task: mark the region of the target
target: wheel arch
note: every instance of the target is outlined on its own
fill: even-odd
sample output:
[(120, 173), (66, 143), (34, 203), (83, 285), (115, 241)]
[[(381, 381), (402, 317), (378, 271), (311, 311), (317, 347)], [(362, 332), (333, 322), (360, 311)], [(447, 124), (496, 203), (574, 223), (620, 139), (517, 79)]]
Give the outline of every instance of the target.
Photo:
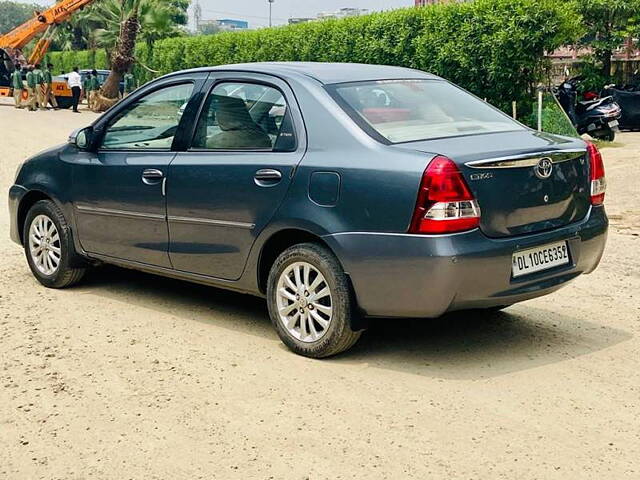
[(257, 276), (258, 287), (261, 294), (266, 294), (267, 281), (270, 269), (276, 259), (283, 251), (292, 246), (303, 243), (315, 243), (325, 247), (335, 255), (335, 253), (325, 241), (319, 236), (307, 230), (296, 228), (285, 228), (273, 233), (264, 243), (261, 248), (258, 261)]
[(24, 226), (28, 212), (35, 203), (42, 200), (49, 200), (57, 203), (50, 195), (40, 190), (29, 190), (22, 198), (18, 206), (17, 221), (18, 232), (21, 244), (24, 245)]
[(352, 330), (360, 330), (368, 328), (368, 322), (360, 308), (357, 296), (349, 273), (344, 269), (344, 265), (334, 249), (320, 236), (307, 230), (296, 228), (285, 228), (274, 233), (266, 240), (262, 246), (258, 260), (257, 277), (258, 287), (261, 294), (266, 295), (268, 277), (271, 267), (279, 254), (291, 246), (303, 243), (314, 243), (323, 246), (334, 255), (345, 273), (348, 285), (354, 300), (354, 314), (350, 321)]

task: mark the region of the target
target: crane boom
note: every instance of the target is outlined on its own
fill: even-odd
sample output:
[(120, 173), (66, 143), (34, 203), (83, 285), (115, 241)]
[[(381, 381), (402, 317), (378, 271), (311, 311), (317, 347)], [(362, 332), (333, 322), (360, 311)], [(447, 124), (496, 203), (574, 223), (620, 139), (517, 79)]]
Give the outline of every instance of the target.
[(56, 25), (68, 19), (77, 10), (94, 1), (95, 0), (63, 0), (40, 13), (36, 13), (31, 19), (7, 33), (0, 36), (0, 48), (22, 49), (26, 44), (39, 34), (47, 30), (48, 27)]

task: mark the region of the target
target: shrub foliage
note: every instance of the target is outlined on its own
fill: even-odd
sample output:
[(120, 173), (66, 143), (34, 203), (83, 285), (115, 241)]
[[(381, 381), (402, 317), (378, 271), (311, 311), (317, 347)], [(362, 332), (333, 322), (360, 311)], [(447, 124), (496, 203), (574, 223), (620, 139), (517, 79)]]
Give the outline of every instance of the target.
[[(174, 38), (156, 42), (151, 49), (140, 43), (135, 50), (137, 59), (157, 74), (137, 65), (135, 74), (142, 82), (160, 74), (191, 67), (258, 61), (317, 61), (367, 63), (405, 66), (435, 73), (460, 85), (506, 111), (510, 110), (510, 101), (531, 100), (533, 88), (541, 79), (545, 64), (544, 54), (562, 45), (574, 42), (582, 33), (577, 6), (569, 0), (477, 0), (473, 2), (449, 3), (420, 8), (409, 8), (357, 17), (243, 32), (227, 32), (214, 35)], [(105, 66), (96, 54), (84, 52), (50, 53), (53, 63), (67, 68), (76, 64), (84, 68)]]

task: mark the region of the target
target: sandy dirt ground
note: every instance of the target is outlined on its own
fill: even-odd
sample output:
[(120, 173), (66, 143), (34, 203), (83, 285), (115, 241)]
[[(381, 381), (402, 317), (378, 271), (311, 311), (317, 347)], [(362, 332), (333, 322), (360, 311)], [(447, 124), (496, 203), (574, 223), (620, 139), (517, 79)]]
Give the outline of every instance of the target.
[[(49, 290), (39, 285), (29, 273), (21, 248), (10, 241), (6, 205), (0, 211), (0, 479), (375, 479), (639, 479), (640, 471), (640, 133), (626, 133), (619, 136), (621, 147), (604, 149), (608, 184), (606, 205), (612, 220), (608, 245), (600, 269), (550, 296), (521, 304), (493, 316), (457, 314), (435, 321), (376, 321), (353, 350), (335, 359), (316, 361), (289, 354), (271, 328), (263, 300), (115, 268), (96, 269), (80, 286), (66, 290)], [(92, 122), (94, 113), (16, 111), (0, 103), (0, 190), (5, 196), (20, 162), (27, 156), (64, 140), (72, 129)]]

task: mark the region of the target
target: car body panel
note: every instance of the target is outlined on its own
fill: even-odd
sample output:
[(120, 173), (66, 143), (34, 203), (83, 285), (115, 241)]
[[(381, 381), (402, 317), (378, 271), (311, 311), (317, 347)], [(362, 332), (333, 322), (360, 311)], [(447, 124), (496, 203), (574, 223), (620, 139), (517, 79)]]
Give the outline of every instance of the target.
[[(480, 229), (489, 237), (505, 237), (553, 229), (581, 220), (586, 216), (590, 204), (589, 195), (589, 164), (586, 154), (586, 147), (583, 141), (529, 130), (518, 131), (407, 143), (401, 146), (449, 157), (458, 165), (480, 205), (482, 213)], [(512, 159), (530, 156), (534, 160), (541, 158), (551, 158), (564, 152), (577, 152), (567, 161), (554, 162), (551, 175), (547, 180), (538, 178), (531, 163), (524, 161), (512, 163)]]
[[(295, 170), (306, 151), (306, 133), (296, 98), (288, 85), (278, 78), (256, 74), (216, 72), (211, 74), (203, 91), (207, 94), (220, 83), (257, 83), (278, 89), (284, 95), (293, 123), (293, 134), (297, 140), (297, 147), (291, 152), (189, 150), (185, 152), (178, 152), (169, 169), (167, 199), (167, 216), (171, 240), (169, 255), (174, 269), (231, 280), (237, 280), (242, 273), (253, 242), (275, 213), (286, 194)], [(257, 172), (264, 169), (276, 170), (281, 176), (280, 180), (263, 182), (255, 179)]]
[[(604, 250), (608, 222), (603, 207), (594, 207), (586, 218), (580, 222), (548, 232), (501, 239), (489, 239), (479, 229), (454, 235), (434, 236), (356, 232), (334, 234), (322, 237), (338, 255), (351, 279), (360, 308), (369, 316), (390, 316), (436, 317), (448, 311), (509, 305), (554, 291), (582, 273), (590, 273), (597, 265)], [(512, 254), (517, 251), (563, 240), (568, 241), (571, 261), (568, 265), (515, 279), (511, 275)]]
[(168, 252), (169, 239), (166, 221), (166, 204), (161, 181), (148, 185), (142, 182), (143, 171), (147, 169), (157, 169), (165, 173), (176, 152), (139, 152), (101, 151), (85, 163), (75, 162), (72, 183), (74, 208), (79, 241), (85, 251), (159, 266), (170, 267)]
[[(177, 153), (171, 150), (137, 150), (124, 148), (113, 150), (98, 149), (95, 153), (88, 152), (84, 155), (69, 155), (65, 157), (73, 166), (72, 187), (76, 229), (80, 245), (85, 252), (163, 267), (171, 267), (168, 251), (169, 247), (169, 235), (166, 220), (166, 202), (163, 179), (147, 180), (143, 178), (143, 172), (150, 169), (158, 170), (164, 175), (168, 175), (168, 168)], [(206, 75), (196, 79), (184, 76), (157, 83), (142, 91), (144, 95), (159, 89), (181, 85), (186, 81), (193, 84), (192, 96), (202, 88)], [(135, 103), (140, 96), (136, 93), (123, 104), (123, 109)], [(98, 128), (105, 123), (101, 121), (96, 124)]]

